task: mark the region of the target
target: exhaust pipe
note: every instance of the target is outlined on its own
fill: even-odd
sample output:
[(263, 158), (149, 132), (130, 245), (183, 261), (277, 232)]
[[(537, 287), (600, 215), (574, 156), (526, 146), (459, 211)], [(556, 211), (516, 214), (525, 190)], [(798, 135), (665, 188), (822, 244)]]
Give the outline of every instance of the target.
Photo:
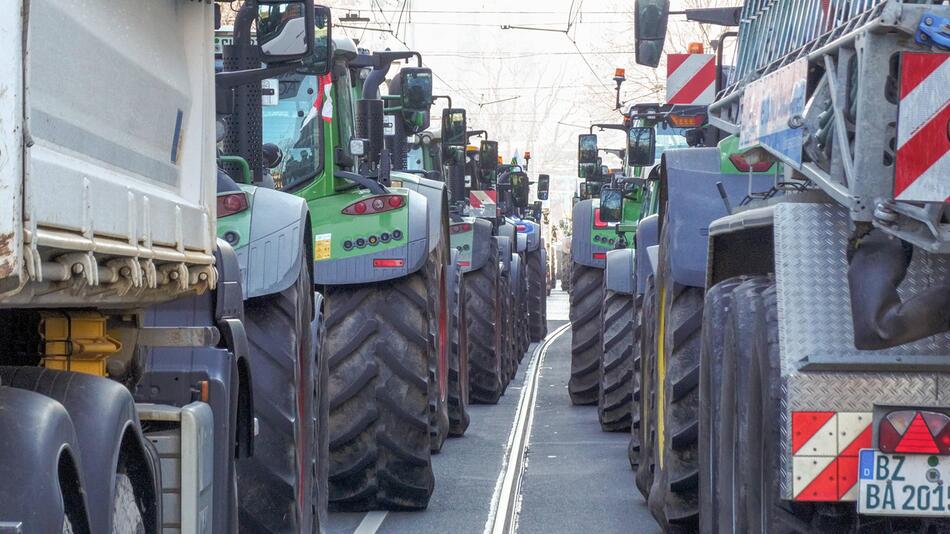
[(863, 350), (876, 350), (894, 347), (950, 331), (950, 286), (935, 287), (903, 301), (897, 289), (905, 278), (914, 253), (912, 246), (898, 239), (888, 236), (879, 230), (874, 230), (852, 247), (849, 256), (849, 281), (856, 348)]

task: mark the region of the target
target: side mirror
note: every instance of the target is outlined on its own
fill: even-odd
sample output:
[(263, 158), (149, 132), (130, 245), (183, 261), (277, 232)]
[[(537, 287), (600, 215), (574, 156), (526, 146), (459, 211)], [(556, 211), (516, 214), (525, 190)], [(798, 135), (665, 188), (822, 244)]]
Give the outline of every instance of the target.
[(638, 64), (656, 68), (659, 63), (662, 53), (666, 35), (669, 12), (669, 0), (635, 0), (635, 57)]
[(401, 106), (404, 111), (427, 112), (433, 104), (433, 93), (432, 74), (431, 69), (418, 67), (405, 67), (399, 73), (400, 82), (399, 87), (401, 99)]
[(588, 164), (597, 162), (598, 147), (596, 134), (581, 134), (578, 139), (578, 162), (581, 164)]
[(656, 140), (655, 129), (648, 127), (633, 127), (628, 132), (628, 146), (627, 150), (629, 158), (629, 165), (634, 166), (652, 166), (655, 160), (656, 145)]
[(442, 140), (441, 147), (443, 161), (449, 161), (449, 156), (452, 152), (451, 148), (460, 148), (463, 152), (467, 143), (466, 135), (467, 127), (466, 111), (462, 109), (445, 108), (442, 113), (442, 121), (441, 125), (442, 135)]
[(259, 0), (257, 19), (257, 38), (263, 63), (272, 64), (298, 61), (308, 58), (314, 50), (314, 11), (311, 0), (281, 1)]
[(549, 175), (545, 174), (540, 174), (538, 178), (537, 189), (537, 199), (543, 201), (548, 200), (549, 196), (549, 191), (550, 179)]
[(610, 177), (610, 170), (608, 166), (604, 165), (602, 165), (600, 169), (600, 174), (602, 181), (609, 181)]
[(332, 64), (332, 21), (330, 8), (323, 6), (314, 6), (314, 41), (313, 53), (303, 61), (304, 65), (297, 71), (316, 76), (324, 76), (330, 72)]
[(619, 222), (622, 218), (622, 211), (623, 195), (621, 190), (608, 187), (602, 187), (600, 194), (600, 219), (605, 222)]
[(578, 163), (578, 177), (584, 180), (596, 180), (596, 174), (599, 170), (599, 166), (595, 163)]
[(495, 141), (481, 141), (479, 152), (479, 166), (482, 171), (489, 172), (493, 172), (497, 169), (498, 151), (498, 143)]
[(585, 182), (579, 183), (579, 199), (588, 199), (590, 195), (589, 192), (589, 184)]

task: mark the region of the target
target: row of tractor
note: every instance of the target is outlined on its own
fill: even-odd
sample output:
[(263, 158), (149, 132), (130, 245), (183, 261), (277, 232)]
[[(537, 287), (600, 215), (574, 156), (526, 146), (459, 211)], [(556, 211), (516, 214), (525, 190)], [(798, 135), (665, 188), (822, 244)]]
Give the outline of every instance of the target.
[[(527, 165), (500, 165), (497, 143), (486, 140), (473, 149), (463, 108), (444, 109), (441, 133), (429, 132), (433, 74), (417, 52), (369, 52), (334, 34), (331, 13), (311, 0), (245, 0), (226, 25), (218, 3), (16, 0), (0, 9), (0, 167), (0, 423), (4, 454), (0, 455), (0, 531), (25, 533), (318, 532), (326, 527), (326, 509), (424, 509), (435, 487), (431, 458), (450, 436), (463, 436), (469, 424), (468, 402), (497, 403), (531, 343), (544, 337), (548, 273), (539, 202), (531, 202)], [(542, 174), (536, 190), (546, 199), (548, 178)]]
[[(569, 392), (574, 404), (596, 404), (602, 430), (631, 432), (629, 456), (636, 484), (665, 532), (938, 532), (950, 525), (946, 480), (950, 474), (950, 403), (946, 386), (950, 373), (950, 194), (947, 73), (950, 66), (950, 12), (945, 2), (747, 2), (736, 8), (685, 9), (687, 20), (730, 27), (716, 43), (718, 56), (697, 53), (667, 56), (670, 104), (633, 104), (616, 125), (596, 124), (578, 140), (578, 175), (583, 181), (574, 207), (571, 258), (572, 369)], [(660, 62), (670, 13), (668, 0), (637, 0), (636, 11), (637, 61), (653, 68)], [(601, 148), (593, 129), (624, 131), (626, 143), (620, 151)], [(691, 79), (676, 79), (680, 66), (714, 64), (711, 76), (694, 67)], [(601, 152), (617, 155), (625, 162), (621, 173), (604, 167)], [(729, 41), (737, 51), (734, 66), (724, 66), (722, 50)], [(706, 100), (700, 97), (706, 84), (715, 87)]]

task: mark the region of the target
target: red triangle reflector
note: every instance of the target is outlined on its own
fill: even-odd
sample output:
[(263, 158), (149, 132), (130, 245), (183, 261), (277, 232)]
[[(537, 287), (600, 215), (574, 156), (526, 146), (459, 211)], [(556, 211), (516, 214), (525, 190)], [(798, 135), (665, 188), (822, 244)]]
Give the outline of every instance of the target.
[(895, 449), (895, 452), (906, 453), (939, 454), (939, 450), (929, 429), (919, 411), (915, 416), (907, 430), (903, 435)]

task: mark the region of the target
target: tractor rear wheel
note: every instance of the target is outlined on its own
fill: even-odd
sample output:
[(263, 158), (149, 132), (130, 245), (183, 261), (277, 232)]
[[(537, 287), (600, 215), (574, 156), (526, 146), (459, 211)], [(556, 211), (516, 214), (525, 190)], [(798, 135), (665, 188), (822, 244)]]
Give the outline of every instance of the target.
[(489, 259), (484, 266), (477, 270), (468, 272), (463, 275), (465, 282), (465, 316), (468, 346), (467, 352), (470, 399), (475, 403), (496, 404), (504, 390), (503, 359), (506, 353), (504, 347), (502, 315), (502, 294), (500, 290), (500, 282), (497, 241), (491, 238)]
[(657, 303), (654, 276), (650, 275), (647, 280), (640, 314), (642, 333), (641, 337), (640, 382), (640, 425), (636, 439), (638, 444), (637, 450), (638, 454), (637, 463), (636, 484), (644, 498), (648, 498), (653, 482), (654, 472), (657, 461), (657, 430), (655, 405), (656, 401), (656, 309)]
[(320, 497), (315, 466), (326, 463), (326, 450), (319, 447), (319, 432), (327, 430), (317, 428), (321, 412), (327, 410), (327, 404), (319, 404), (319, 361), (312, 315), (314, 294), (310, 276), (309, 259), (304, 256), (298, 282), (282, 292), (245, 301), (245, 322), (250, 348), (250, 361), (254, 392), (254, 414), (261, 427), (260, 434), (255, 440), (255, 455), (236, 462), (240, 527), (243, 532), (299, 532), (319, 528)]
[(632, 419), (631, 412), (633, 401), (633, 373), (636, 342), (634, 335), (634, 316), (635, 309), (633, 296), (606, 290), (602, 313), (603, 321), (602, 333), (603, 345), (600, 374), (600, 382), (598, 404), (598, 418), (603, 431), (610, 432), (629, 431)]
[(572, 337), (571, 364), (571, 376), (569, 382), (569, 394), (574, 405), (589, 405), (598, 403), (600, 378), (600, 362), (602, 354), (601, 322), (603, 295), (603, 280), (604, 270), (575, 263), (571, 269), (570, 316)]
[(642, 400), (641, 375), (641, 367), (643, 363), (643, 306), (644, 300), (642, 294), (634, 297), (634, 311), (633, 352), (633, 370), (631, 378), (631, 394), (632, 392), (630, 438), (628, 446), (628, 459), (632, 469), (636, 472), (638, 467), (641, 442), (641, 404)]
[(440, 452), (449, 433), (450, 421), (449, 412), (448, 387), (451, 315), (450, 306), (452, 299), (448, 291), (452, 290), (449, 269), (457, 268), (448, 262), (451, 255), (447, 248), (449, 241), (447, 228), (444, 224), (441, 244), (434, 249), (424, 271), (427, 285), (427, 302), (429, 322), (430, 357), (429, 364), (429, 382), (437, 386), (429, 389), (430, 434), (430, 448), (433, 453)]
[(449, 435), (455, 437), (463, 436), (469, 425), (470, 419), (468, 412), (469, 394), (467, 321), (466, 312), (466, 279), (456, 265), (454, 268), (456, 281), (453, 285), (453, 298), (450, 308), (451, 314), (451, 342), (449, 359), (448, 392), (448, 411), (450, 426)]
[(430, 391), (439, 387), (432, 382), (431, 363), (434, 357), (430, 335), (429, 284), (424, 270), (394, 281), (354, 286), (328, 286), (326, 293), (327, 350), (330, 368), (330, 423), (331, 427), (329, 484), (331, 507), (341, 510), (400, 509), (404, 510), (423, 509), (427, 506), (434, 486), (430, 446)]

